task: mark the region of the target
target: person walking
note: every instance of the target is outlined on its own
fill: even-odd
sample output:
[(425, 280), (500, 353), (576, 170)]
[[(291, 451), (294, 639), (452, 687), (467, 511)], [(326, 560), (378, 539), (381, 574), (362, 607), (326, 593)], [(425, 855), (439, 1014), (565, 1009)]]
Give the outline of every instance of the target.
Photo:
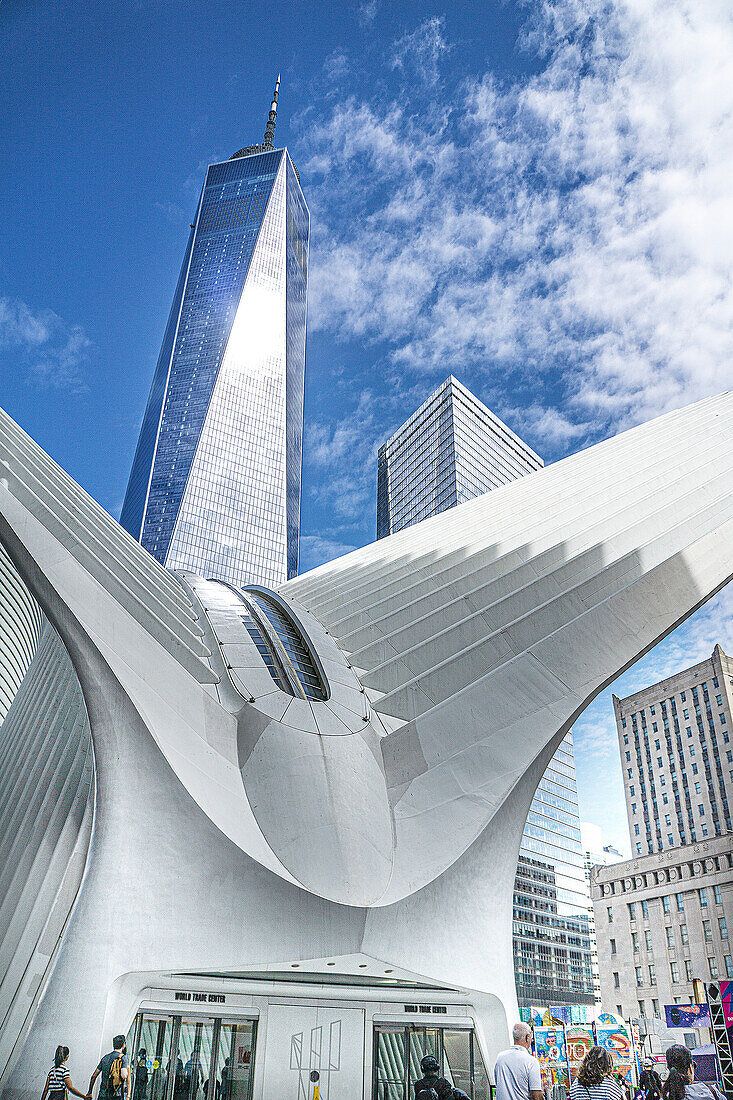
[(706, 1082), (694, 1082), (694, 1062), (688, 1048), (682, 1045), (672, 1045), (665, 1053), (669, 1074), (662, 1086), (662, 1094), (663, 1100), (723, 1100), (722, 1094), (716, 1086)]
[(639, 1082), (639, 1090), (643, 1097), (643, 1100), (661, 1100), (661, 1091), (662, 1085), (661, 1078), (654, 1068), (654, 1062), (648, 1059), (644, 1064), (643, 1070)]
[(435, 1094), (438, 1100), (452, 1100), (452, 1087), (445, 1077), (439, 1077), (440, 1069), (439, 1061), (431, 1053), (421, 1059), (421, 1070), (424, 1076), (414, 1083), (414, 1092), (416, 1100), (421, 1097), (422, 1092), (429, 1098), (431, 1089)]
[(594, 1046), (587, 1053), (582, 1062), (576, 1079), (573, 1083), (570, 1090), (570, 1100), (623, 1100), (622, 1091), (613, 1076), (613, 1062), (610, 1052), (598, 1046)]
[(41, 1100), (67, 1100), (67, 1091), (84, 1100), (89, 1100), (88, 1095), (84, 1094), (74, 1087), (66, 1063), (70, 1052), (68, 1047), (60, 1045), (55, 1050), (54, 1065), (48, 1074), (42, 1094)]
[(126, 1051), (126, 1040), (124, 1035), (120, 1034), (113, 1037), (113, 1050), (102, 1058), (93, 1073), (89, 1085), (88, 1096), (91, 1096), (96, 1079), (101, 1075), (101, 1082), (98, 1100), (130, 1100), (130, 1079), (129, 1064)]
[(513, 1046), (497, 1055), (495, 1067), (496, 1100), (543, 1100), (541, 1072), (538, 1060), (531, 1054), (532, 1030), (526, 1023), (516, 1023), (512, 1031)]

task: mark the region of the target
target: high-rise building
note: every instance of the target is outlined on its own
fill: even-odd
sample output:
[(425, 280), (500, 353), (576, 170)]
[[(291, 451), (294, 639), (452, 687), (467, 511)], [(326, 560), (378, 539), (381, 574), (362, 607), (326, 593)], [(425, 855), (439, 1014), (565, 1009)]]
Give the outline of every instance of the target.
[(542, 459), (452, 375), (446, 380), (378, 450), (377, 539), (382, 538), (542, 467)]
[(632, 855), (645, 855), (733, 833), (730, 804), (733, 793), (733, 747), (730, 740), (733, 721), (733, 662), (717, 644), (710, 658), (625, 698), (613, 697), (622, 764)]
[[(569, 732), (548, 766), (534, 796), (524, 832), (517, 871), (514, 904), (514, 957), (518, 999), (523, 1008), (533, 1004), (593, 1004), (591, 906), (585, 875), (580, 834), (572, 736)], [(378, 450), (377, 538), (385, 537), (543, 467), (542, 459), (451, 375)]]
[(729, 930), (733, 917), (733, 853), (729, 837), (719, 837), (677, 847), (663, 857), (646, 853), (623, 862), (592, 868), (591, 887), (598, 941), (601, 992), (603, 1007), (623, 1017), (640, 1019), (642, 1033), (656, 1036), (667, 1045), (672, 1042), (700, 1043), (700, 1033), (665, 1027), (665, 1006), (687, 1005), (697, 1000), (693, 980), (733, 979), (733, 960)]
[[(591, 823), (581, 822), (581, 836), (584, 852), (584, 867), (586, 882), (590, 891), (592, 871), (594, 867), (606, 866), (624, 859), (621, 852), (611, 844), (604, 845), (600, 827)], [(591, 944), (593, 987), (597, 1006), (602, 1005), (597, 938), (593, 911), (591, 909)]]
[(240, 585), (251, 581), (274, 586), (297, 574), (301, 472), (309, 215), (295, 167), (286, 149), (276, 149), (273, 144), (279, 84), (278, 77), (263, 143), (239, 150), (227, 161), (208, 166), (144, 415), (120, 522), (160, 563)]

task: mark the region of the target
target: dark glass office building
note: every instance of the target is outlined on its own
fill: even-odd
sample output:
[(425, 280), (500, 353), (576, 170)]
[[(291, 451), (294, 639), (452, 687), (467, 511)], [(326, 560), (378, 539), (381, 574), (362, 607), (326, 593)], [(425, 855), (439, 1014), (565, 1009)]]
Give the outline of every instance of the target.
[(263, 143), (237, 151), (228, 161), (209, 165), (189, 238), (146, 409), (121, 516), (121, 523), (160, 563), (240, 585), (255, 582), (274, 587), (297, 573), (302, 449), (309, 216), (296, 169), (286, 149), (273, 148), (277, 89)]
[[(520, 1007), (594, 1004), (592, 965), (590, 901), (580, 834), (572, 733), (568, 734), (547, 767), (533, 799), (523, 836), (515, 883), (513, 936), (515, 974)], [(380, 539), (540, 468), (543, 460), (451, 375), (378, 451), (377, 535)]]

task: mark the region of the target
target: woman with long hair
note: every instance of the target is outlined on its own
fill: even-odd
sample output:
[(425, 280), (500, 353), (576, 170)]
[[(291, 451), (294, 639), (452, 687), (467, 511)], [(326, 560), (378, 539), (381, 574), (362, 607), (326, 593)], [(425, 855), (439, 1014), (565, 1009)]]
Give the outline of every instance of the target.
[(612, 1075), (613, 1071), (613, 1062), (610, 1053), (602, 1047), (594, 1046), (587, 1053), (582, 1062), (576, 1079), (573, 1083), (570, 1090), (570, 1100), (622, 1100), (622, 1093)]
[(663, 1100), (723, 1100), (723, 1096), (717, 1087), (706, 1082), (694, 1082), (694, 1062), (688, 1048), (682, 1045), (672, 1045), (665, 1053), (669, 1074), (662, 1086), (662, 1094)]
[(70, 1052), (68, 1047), (60, 1045), (56, 1048), (54, 1059), (54, 1065), (48, 1073), (42, 1094), (41, 1100), (67, 1100), (67, 1091), (83, 1100), (89, 1100), (88, 1096), (75, 1088), (71, 1080), (66, 1064)]

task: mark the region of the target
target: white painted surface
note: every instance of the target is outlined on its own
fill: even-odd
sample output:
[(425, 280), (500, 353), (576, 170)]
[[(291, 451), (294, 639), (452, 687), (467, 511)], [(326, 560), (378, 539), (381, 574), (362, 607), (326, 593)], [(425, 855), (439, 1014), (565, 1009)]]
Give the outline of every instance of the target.
[(364, 1065), (364, 1010), (342, 1007), (334, 1008), (314, 1007), (302, 1004), (269, 1005), (267, 1013), (267, 1031), (264, 1058), (262, 1098), (276, 1097), (280, 1100), (310, 1100), (314, 1089), (309, 1079), (310, 1071), (315, 1069), (320, 1075), (319, 1085), (321, 1100), (362, 1100)]

